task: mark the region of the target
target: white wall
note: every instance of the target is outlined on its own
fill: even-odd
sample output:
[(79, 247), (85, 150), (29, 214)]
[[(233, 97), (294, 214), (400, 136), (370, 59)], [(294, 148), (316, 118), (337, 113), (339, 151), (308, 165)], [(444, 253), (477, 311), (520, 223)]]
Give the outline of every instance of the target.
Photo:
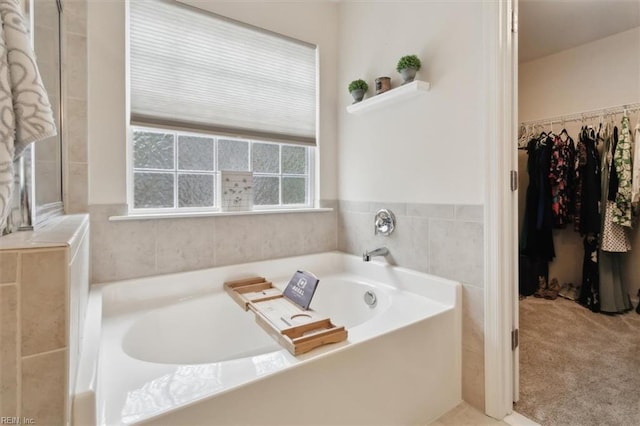
[[(340, 199), (359, 201), (483, 204), (482, 87), (482, 3), (470, 1), (423, 1), (419, 2), (345, 2), (340, 4), (340, 56), (338, 78), (339, 145), (338, 152)], [(395, 69), (398, 59), (405, 54), (417, 54), (424, 63), (416, 78), (432, 83), (432, 89), (422, 97), (361, 115), (348, 115), (344, 109), (353, 101), (346, 88), (350, 81), (361, 77), (369, 83), (368, 97), (373, 96), (375, 77), (391, 76), (393, 88), (402, 81)]]
[[(382, 244), (391, 250), (390, 260), (398, 265), (437, 274), (463, 283), (463, 327), (462, 398), (479, 409), (484, 410), (484, 304), (483, 254), (484, 141), (482, 100), (484, 91), (483, 60), (483, 7), (480, 1), (424, 1), (340, 2), (340, 40), (338, 78), (338, 156), (340, 212), (339, 217), (339, 249), (355, 253)], [(350, 81), (361, 78), (369, 82), (369, 97), (375, 93), (375, 77), (392, 76), (392, 87), (402, 83), (395, 69), (398, 58), (408, 54), (417, 54), (424, 63), (416, 78), (431, 82), (432, 89), (420, 97), (358, 115), (346, 114), (346, 107), (353, 101), (347, 89)], [(374, 212), (381, 207), (391, 208), (397, 216), (397, 229), (391, 237), (374, 237), (371, 226)], [(475, 212), (471, 221), (462, 212), (467, 210)]]
[[(640, 102), (640, 27), (532, 61), (519, 64), (519, 121), (534, 120), (631, 103)], [(557, 258), (550, 264), (550, 277), (557, 277), (561, 283), (567, 282), (580, 283), (582, 278), (582, 262), (583, 250), (581, 237), (572, 228), (553, 231)], [(631, 296), (635, 297), (640, 286), (640, 226), (635, 226), (633, 243), (634, 251), (627, 256), (625, 276)], [(520, 217), (522, 222), (522, 212), (528, 180), (526, 173), (526, 154), (520, 151)], [(566, 125), (569, 134), (576, 140), (581, 123), (573, 122)], [(632, 125), (637, 122), (638, 112), (631, 115)]]
[[(127, 113), (125, 107), (125, 0), (113, 1), (90, 1), (88, 7), (89, 73), (89, 204), (117, 204), (126, 202), (126, 131)], [(321, 179), (317, 199), (337, 199), (336, 146), (336, 116), (335, 112), (337, 52), (338, 46), (337, 16), (338, 6), (333, 2), (266, 2), (254, 1), (232, 2), (186, 0), (184, 2), (254, 25), (318, 45), (320, 62), (319, 141), (318, 159)]]
[(569, 114), (611, 106), (640, 101), (640, 27), (618, 34), (519, 65), (519, 121), (535, 120), (560, 115)]

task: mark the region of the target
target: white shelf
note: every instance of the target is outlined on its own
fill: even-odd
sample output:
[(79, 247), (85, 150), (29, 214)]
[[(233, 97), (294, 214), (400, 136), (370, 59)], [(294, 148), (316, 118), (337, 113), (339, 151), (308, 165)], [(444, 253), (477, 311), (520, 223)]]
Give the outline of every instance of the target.
[(362, 101), (348, 106), (347, 109), (347, 113), (356, 114), (375, 109), (417, 96), (428, 91), (430, 87), (429, 83), (424, 81), (414, 80), (414, 81), (390, 90), (381, 94), (368, 98)]

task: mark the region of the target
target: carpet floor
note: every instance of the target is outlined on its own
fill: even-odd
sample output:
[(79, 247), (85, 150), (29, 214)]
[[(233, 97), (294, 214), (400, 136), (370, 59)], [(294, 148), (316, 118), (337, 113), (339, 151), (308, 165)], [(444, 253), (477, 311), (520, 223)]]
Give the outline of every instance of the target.
[(520, 301), (520, 400), (514, 407), (516, 411), (543, 425), (590, 426), (590, 425), (640, 426), (640, 317), (635, 310), (623, 315), (613, 316), (593, 313), (575, 302), (560, 298), (554, 301), (530, 297)]

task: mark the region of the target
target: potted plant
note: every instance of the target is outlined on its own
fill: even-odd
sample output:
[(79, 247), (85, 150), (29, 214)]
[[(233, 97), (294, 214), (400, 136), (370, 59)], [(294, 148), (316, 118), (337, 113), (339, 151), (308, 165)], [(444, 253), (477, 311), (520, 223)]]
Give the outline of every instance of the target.
[(348, 89), (353, 98), (355, 103), (362, 101), (364, 95), (368, 89), (368, 84), (363, 79), (359, 79), (353, 81), (349, 84)]
[(416, 73), (421, 67), (421, 62), (419, 58), (415, 55), (407, 55), (402, 57), (401, 57), (397, 64), (396, 70), (400, 73), (404, 81), (403, 85), (414, 80)]

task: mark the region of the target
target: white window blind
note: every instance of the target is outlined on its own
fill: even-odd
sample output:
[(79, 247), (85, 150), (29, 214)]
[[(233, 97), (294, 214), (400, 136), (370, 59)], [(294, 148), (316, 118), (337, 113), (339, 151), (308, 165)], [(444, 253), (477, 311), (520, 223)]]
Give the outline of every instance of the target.
[(259, 139), (311, 145), (316, 144), (316, 47), (312, 45), (171, 1), (157, 0), (148, 1), (132, 0), (130, 4), (130, 56), (131, 122), (137, 125), (157, 126), (196, 131), (200, 130)]

